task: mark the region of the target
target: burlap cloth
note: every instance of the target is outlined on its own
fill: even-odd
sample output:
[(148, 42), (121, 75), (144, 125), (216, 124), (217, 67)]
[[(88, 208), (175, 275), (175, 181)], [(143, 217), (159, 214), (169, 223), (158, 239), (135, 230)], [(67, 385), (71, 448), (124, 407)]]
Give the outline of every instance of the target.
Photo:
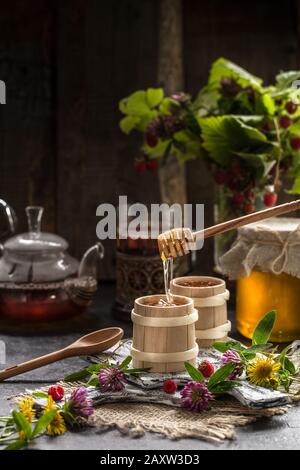
[(295, 277), (300, 278), (300, 219), (296, 218), (272, 218), (242, 227), (238, 230), (238, 236), (231, 248), (226, 254), (221, 257), (220, 264), (223, 274), (227, 275), (230, 279), (237, 279), (249, 275), (252, 270), (277, 274), (285, 273)]
[[(210, 410), (199, 413), (191, 412), (187, 410), (159, 404), (131, 403), (118, 403), (104, 404), (95, 407), (94, 414), (88, 421), (89, 425), (97, 428), (97, 433), (115, 429), (128, 436), (134, 438), (141, 437), (147, 432), (156, 433), (172, 440), (184, 438), (193, 438), (213, 443), (217, 443), (227, 439), (232, 440), (236, 438), (235, 428), (244, 426), (255, 422), (261, 419), (285, 414), (291, 405), (260, 409), (252, 409), (244, 406), (233, 398), (225, 397), (214, 401)], [(71, 385), (60, 381), (59, 385), (63, 386), (67, 395), (75, 388), (84, 384), (79, 382)], [(33, 391), (26, 390), (26, 392), (9, 398), (15, 403)], [(300, 401), (300, 396), (291, 396), (292, 402)], [(48, 387), (34, 391), (47, 392)]]

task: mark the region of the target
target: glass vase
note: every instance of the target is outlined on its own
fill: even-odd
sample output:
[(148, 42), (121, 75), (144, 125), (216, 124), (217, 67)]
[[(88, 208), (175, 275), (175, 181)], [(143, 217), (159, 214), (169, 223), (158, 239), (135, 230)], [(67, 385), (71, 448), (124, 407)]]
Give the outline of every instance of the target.
[[(244, 207), (234, 207), (232, 200), (233, 194), (228, 188), (222, 185), (218, 185), (215, 189), (214, 218), (214, 223), (217, 224), (245, 215), (248, 213)], [(222, 271), (220, 265), (220, 259), (231, 247), (237, 235), (237, 230), (230, 230), (230, 231), (214, 236), (214, 268), (216, 272), (221, 273)], [(257, 192), (254, 203), (255, 211), (260, 210), (264, 208), (260, 192)]]

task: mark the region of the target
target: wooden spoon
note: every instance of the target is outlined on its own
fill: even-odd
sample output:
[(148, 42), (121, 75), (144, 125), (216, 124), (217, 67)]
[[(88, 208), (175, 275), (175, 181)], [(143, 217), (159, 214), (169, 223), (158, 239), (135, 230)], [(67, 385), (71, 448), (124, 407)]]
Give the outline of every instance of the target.
[(61, 350), (45, 355), (6, 369), (0, 372), (0, 382), (6, 379), (20, 374), (69, 357), (86, 355), (99, 353), (106, 350), (115, 345), (118, 341), (122, 339), (124, 332), (121, 328), (115, 327), (103, 329), (91, 333), (82, 337), (70, 345)]
[(204, 239), (248, 224), (294, 211), (300, 208), (300, 198), (298, 200), (283, 204), (267, 209), (256, 212), (234, 219), (218, 224), (196, 232), (191, 232), (191, 230), (187, 228), (183, 228), (173, 229), (158, 236), (158, 244), (160, 253), (163, 258), (170, 258), (189, 253), (190, 249), (193, 249), (197, 240)]

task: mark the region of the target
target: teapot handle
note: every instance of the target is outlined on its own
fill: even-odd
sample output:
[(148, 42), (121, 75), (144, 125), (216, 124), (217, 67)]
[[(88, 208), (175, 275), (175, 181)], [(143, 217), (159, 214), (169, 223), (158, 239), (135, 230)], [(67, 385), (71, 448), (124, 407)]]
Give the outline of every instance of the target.
[(97, 242), (97, 243), (88, 249), (83, 256), (79, 266), (78, 273), (78, 277), (85, 276), (90, 276), (97, 279), (97, 269), (98, 261), (104, 257), (104, 248), (101, 242)]
[(0, 206), (4, 207), (5, 214), (7, 218), (9, 228), (3, 233), (0, 234), (0, 237), (3, 238), (10, 235), (16, 231), (17, 223), (17, 218), (15, 213), (13, 209), (2, 199), (0, 199)]

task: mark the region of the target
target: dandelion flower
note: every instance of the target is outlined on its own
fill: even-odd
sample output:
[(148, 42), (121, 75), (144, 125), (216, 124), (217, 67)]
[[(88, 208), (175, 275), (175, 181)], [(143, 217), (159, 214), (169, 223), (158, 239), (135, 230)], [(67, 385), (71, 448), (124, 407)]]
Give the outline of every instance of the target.
[(57, 436), (63, 434), (67, 431), (67, 428), (64, 420), (60, 412), (57, 412), (52, 421), (48, 424), (47, 429), (47, 434), (51, 436)]
[(248, 363), (247, 368), (247, 375), (251, 383), (261, 387), (276, 389), (279, 385), (279, 380), (277, 376), (277, 373), (280, 368), (280, 364), (274, 361), (273, 357), (261, 356), (257, 357)]
[(22, 413), (29, 422), (32, 422), (35, 416), (35, 410), (33, 409), (34, 403), (35, 403), (33, 398), (31, 397), (26, 397), (20, 401), (19, 404), (19, 408)]
[(51, 395), (48, 395), (47, 402), (46, 406), (44, 408), (44, 412), (50, 412), (48, 411), (56, 410), (57, 408), (57, 407), (54, 400), (53, 399)]

